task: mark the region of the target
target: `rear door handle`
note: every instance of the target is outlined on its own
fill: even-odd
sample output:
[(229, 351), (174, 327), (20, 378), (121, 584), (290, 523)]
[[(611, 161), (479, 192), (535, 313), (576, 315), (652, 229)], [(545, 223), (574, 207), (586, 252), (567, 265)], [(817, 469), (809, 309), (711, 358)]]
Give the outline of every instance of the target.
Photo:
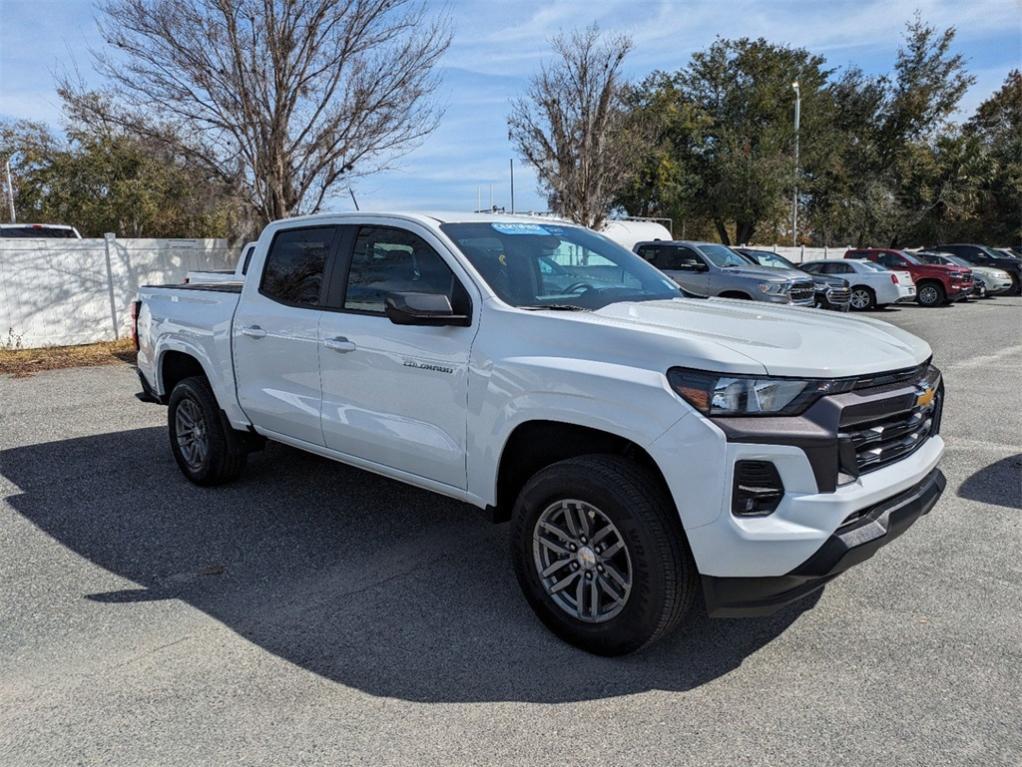
[(241, 333), (246, 336), (256, 339), (267, 337), (267, 331), (257, 325), (254, 325), (241, 328)]
[(356, 344), (345, 337), (340, 336), (334, 338), (325, 340), (324, 345), (326, 348), (343, 353), (354, 351), (356, 348)]

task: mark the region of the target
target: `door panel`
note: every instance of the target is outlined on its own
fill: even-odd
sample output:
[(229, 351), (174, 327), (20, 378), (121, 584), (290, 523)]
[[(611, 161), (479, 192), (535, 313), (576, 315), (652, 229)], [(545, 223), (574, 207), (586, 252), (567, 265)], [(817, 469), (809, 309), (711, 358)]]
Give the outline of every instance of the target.
[(423, 237), (399, 228), (362, 227), (355, 239), (342, 304), (345, 310), (324, 314), (320, 324), (320, 366), (322, 386), (322, 428), (326, 447), (398, 470), (460, 488), (466, 488), (465, 470), (466, 408), (468, 360), (475, 327), (431, 327), (395, 325), (382, 314), (385, 295), (391, 291), (441, 292), (449, 294), (456, 311), (470, 311), (463, 289), (436, 251)]
[(324, 273), (334, 255), (338, 227), (284, 228), (276, 234), (269, 248), (260, 281), (246, 284), (234, 318), (233, 347), (238, 396), (241, 407), (256, 427), (319, 445), (323, 444), (320, 420), (321, 395), (319, 375), (319, 329), (325, 285)]

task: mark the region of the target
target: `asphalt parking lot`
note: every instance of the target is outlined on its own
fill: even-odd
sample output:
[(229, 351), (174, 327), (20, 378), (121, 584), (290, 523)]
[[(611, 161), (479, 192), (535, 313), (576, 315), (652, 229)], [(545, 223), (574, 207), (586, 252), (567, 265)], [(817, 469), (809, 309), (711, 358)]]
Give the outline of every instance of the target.
[(0, 382), (0, 765), (288, 765), (325, 764), (762, 765), (1022, 765), (1022, 298), (1002, 298), (940, 309), (901, 308), (873, 314), (927, 338), (945, 375), (946, 494), (934, 511), (876, 557), (830, 584), (821, 594), (768, 619), (711, 621), (698, 615), (682, 631), (642, 654), (620, 659), (593, 658), (559, 642), (535, 620), (514, 584), (507, 553), (507, 525), (491, 525), (472, 508), (278, 445), (256, 454), (240, 482), (220, 489), (199, 489), (183, 480), (168, 450), (163, 408), (136, 402), (134, 371), (126, 365), (54, 372)]

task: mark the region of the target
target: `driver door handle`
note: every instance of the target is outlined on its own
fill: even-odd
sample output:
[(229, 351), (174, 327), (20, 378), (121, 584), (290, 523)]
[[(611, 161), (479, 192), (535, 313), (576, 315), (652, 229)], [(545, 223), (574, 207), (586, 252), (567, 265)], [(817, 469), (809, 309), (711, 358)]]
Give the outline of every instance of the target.
[(323, 342), (325, 347), (334, 351), (342, 353), (351, 352), (356, 349), (356, 344), (345, 337), (339, 336), (331, 339), (328, 339)]
[(256, 339), (267, 337), (267, 331), (256, 325), (241, 327), (241, 333), (246, 336)]

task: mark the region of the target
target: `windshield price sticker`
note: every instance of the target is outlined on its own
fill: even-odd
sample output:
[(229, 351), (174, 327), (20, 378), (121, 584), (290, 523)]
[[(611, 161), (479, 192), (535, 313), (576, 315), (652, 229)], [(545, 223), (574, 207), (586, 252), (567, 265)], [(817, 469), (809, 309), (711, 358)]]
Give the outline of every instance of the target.
[(524, 223), (492, 223), (492, 228), (499, 233), (507, 235), (537, 235), (546, 236), (551, 233), (544, 227), (538, 224)]

